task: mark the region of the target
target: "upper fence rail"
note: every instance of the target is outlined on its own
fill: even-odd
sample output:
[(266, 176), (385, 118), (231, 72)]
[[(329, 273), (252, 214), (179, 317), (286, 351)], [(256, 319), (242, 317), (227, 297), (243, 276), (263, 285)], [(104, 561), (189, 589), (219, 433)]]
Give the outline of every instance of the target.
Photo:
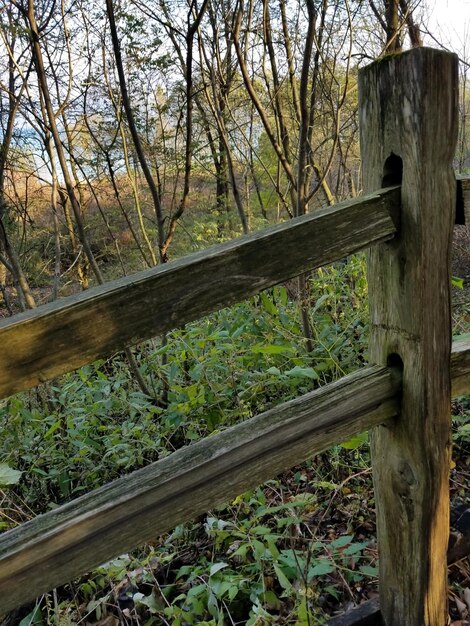
[(205, 250), (164, 265), (126, 277), (23, 313), (0, 323), (0, 342), (2, 353), (0, 372), (0, 398), (28, 389), (98, 359), (199, 318), (307, 271), (332, 262), (377, 243), (391, 239), (397, 231), (392, 214), (398, 214), (400, 203), (400, 187), (391, 187), (360, 198), (344, 202)]
[[(191, 255), (170, 263), (135, 274), (51, 303), (0, 322), (0, 399), (31, 388), (122, 349), (139, 343), (254, 295), (269, 287), (394, 237), (399, 219), (400, 187), (396, 186), (338, 204)], [(470, 179), (459, 177), (457, 181), (457, 222), (470, 224)]]
[[(20, 314), (0, 322), (0, 343), (2, 350), (0, 373), (0, 399), (30, 388), (129, 346), (134, 345), (249, 297), (300, 274), (338, 260), (348, 255), (393, 238), (399, 221), (400, 187), (394, 186), (353, 200), (349, 200), (238, 239), (187, 256), (179, 260), (122, 278)], [(470, 224), (470, 178), (457, 177), (456, 222)]]

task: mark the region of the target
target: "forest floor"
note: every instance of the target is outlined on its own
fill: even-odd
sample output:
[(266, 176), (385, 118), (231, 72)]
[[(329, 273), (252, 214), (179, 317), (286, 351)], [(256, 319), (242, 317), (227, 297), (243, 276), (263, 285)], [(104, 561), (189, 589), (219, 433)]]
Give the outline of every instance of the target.
[[(455, 431), (451, 475), (451, 522), (454, 531), (470, 534), (470, 436), (466, 439), (459, 437), (459, 423), (466, 423), (470, 406), (470, 402), (468, 398), (462, 398), (453, 402), (453, 416)], [(459, 279), (463, 280), (462, 288), (454, 287), (453, 292), (453, 325), (455, 334), (462, 334), (470, 332), (470, 227), (457, 226), (454, 231), (452, 274)], [(470, 556), (449, 567), (450, 585), (450, 613), (455, 622), (456, 626), (464, 625), (466, 617), (470, 619)]]
[[(283, 474), (269, 483), (231, 503), (228, 507), (214, 510), (170, 534), (156, 538), (139, 552), (115, 559), (90, 575), (56, 590), (41, 600), (50, 617), (34, 621), (34, 607), (29, 605), (0, 621), (1, 626), (45, 626), (52, 623), (61, 626), (137, 626), (167, 624), (220, 626), (250, 623), (259, 626), (270, 624), (304, 626), (325, 624), (328, 618), (348, 611), (378, 596), (376, 569), (378, 559), (371, 469), (367, 468), (351, 472), (351, 457), (346, 454), (333, 463), (325, 453)], [(211, 579), (202, 563), (212, 563), (211, 567), (229, 563), (235, 573), (237, 569), (237, 553), (246, 575), (246, 562), (241, 549), (249, 544), (253, 550), (253, 557), (262, 560), (258, 571), (265, 589), (265, 601), (257, 619), (248, 622), (249, 597), (242, 598), (238, 605), (232, 602), (219, 619), (188, 617), (188, 622), (170, 613), (170, 604), (188, 596), (189, 582), (181, 573), (192, 572), (202, 586), (216, 584), (217, 574)], [(470, 532), (470, 442), (458, 441), (454, 447), (451, 475), (452, 533)], [(449, 623), (453, 626), (466, 626), (470, 611), (470, 557), (449, 566)], [(256, 543), (265, 545), (268, 535), (275, 537), (277, 549), (286, 557), (303, 552), (304, 562), (295, 557), (290, 565), (298, 569), (298, 580), (293, 584), (272, 575), (267, 556), (255, 553)], [(308, 617), (302, 619), (296, 598), (307, 593)], [(256, 514), (256, 525), (252, 520), (254, 506), (266, 508), (266, 515)], [(312, 567), (324, 567), (319, 579), (311, 578)], [(278, 526), (282, 520), (289, 524), (281, 539)], [(453, 413), (470, 409), (457, 403)], [(233, 585), (242, 586), (242, 580), (233, 578)], [(319, 481), (319, 474), (332, 480)], [(359, 466), (363, 462), (356, 456)]]

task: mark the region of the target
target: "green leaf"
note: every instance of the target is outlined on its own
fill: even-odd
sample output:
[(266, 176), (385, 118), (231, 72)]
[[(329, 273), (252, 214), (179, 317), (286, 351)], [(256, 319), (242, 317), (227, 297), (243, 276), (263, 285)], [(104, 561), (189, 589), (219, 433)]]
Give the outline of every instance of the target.
[(4, 487), (5, 486), (14, 485), (18, 484), (22, 475), (22, 472), (9, 467), (6, 463), (0, 463), (0, 486)]
[(286, 576), (283, 572), (281, 568), (278, 564), (274, 563), (274, 569), (277, 576), (279, 582), (281, 586), (284, 590), (289, 591), (292, 587), (292, 585)]
[(59, 429), (62, 423), (62, 419), (58, 419), (46, 432), (44, 435), (44, 439), (49, 439), (55, 431)]
[(332, 572), (335, 571), (335, 567), (328, 561), (318, 562), (313, 567), (309, 568), (308, 575), (309, 578), (317, 576), (323, 576)]
[(232, 584), (229, 589), (228, 592), (228, 596), (230, 601), (233, 601), (238, 594), (238, 593), (240, 590), (238, 586), (233, 584)]
[(360, 552), (367, 547), (368, 543), (369, 542), (356, 542), (358, 543), (353, 543), (346, 548), (343, 552), (343, 555), (350, 556), (356, 554)]
[(135, 593), (133, 596), (133, 600), (136, 604), (140, 604), (146, 606), (150, 612), (154, 614), (158, 612), (163, 608), (163, 604), (157, 597), (153, 592), (148, 597), (141, 593)]
[(276, 354), (291, 353), (295, 350), (291, 345), (263, 344), (256, 344), (251, 348), (251, 352), (255, 354), (264, 354), (271, 355)]
[(218, 604), (216, 596), (210, 591), (209, 594), (207, 602), (207, 608), (209, 612), (213, 617), (217, 617), (218, 611)]
[(273, 590), (268, 590), (263, 593), (262, 597), (263, 603), (268, 609), (273, 610), (279, 610), (281, 606), (281, 602)]
[(229, 566), (228, 565), (228, 564), (224, 562), (214, 563), (210, 568), (210, 572), (209, 573), (210, 577), (211, 577), (218, 572), (223, 569)]
[(338, 600), (339, 598), (339, 593), (337, 588), (331, 585), (330, 586), (326, 586), (324, 589), (324, 591), (331, 595), (336, 599)]
[[(199, 584), (190, 588), (187, 594), (187, 597), (190, 598), (197, 597), (207, 592), (207, 585), (203, 584)], [(173, 601), (177, 601), (176, 597)]]
[(265, 552), (266, 550), (264, 544), (260, 541), (256, 539), (252, 539), (251, 544), (253, 552), (256, 558), (262, 558), (265, 556)]
[(232, 338), (235, 339), (241, 336), (246, 330), (245, 324), (243, 324), (237, 328), (236, 329), (232, 334)]
[(294, 573), (295, 572), (303, 571), (305, 567), (305, 560), (299, 551), (290, 549), (282, 550), (278, 560), (290, 570)]
[(300, 605), (298, 608), (297, 614), (297, 618), (294, 626), (306, 626), (310, 624), (310, 616), (309, 611), (307, 605), (307, 594), (302, 592)]
[(300, 377), (298, 378), (304, 377), (308, 378), (312, 380), (316, 380), (319, 378), (317, 373), (312, 367), (306, 367), (296, 366), (290, 370), (286, 371), (286, 375), (293, 377)]
[(345, 449), (352, 450), (356, 449), (363, 445), (363, 444), (367, 442), (368, 437), (367, 432), (364, 432), (354, 436), (350, 439), (346, 441), (341, 443), (340, 446)]
[(278, 549), (275, 543), (273, 538), (272, 537), (268, 539), (267, 540), (267, 544), (268, 550), (270, 553), (273, 559), (278, 559), (280, 554)]
[(282, 287), (276, 287), (274, 288), (274, 292), (277, 297), (279, 297), (280, 301), (283, 306), (286, 306), (288, 301), (288, 295), (287, 291), (285, 287), (281, 286)]
[(250, 544), (248, 543), (242, 543), (232, 554), (233, 557), (238, 557), (245, 558), (249, 549), (250, 549)]
[(42, 613), (40, 608), (37, 604), (29, 614), (20, 621), (18, 626), (44, 626), (44, 622), (42, 618)]
[(334, 483), (327, 481), (319, 481), (315, 483), (316, 488), (321, 488), (332, 491), (336, 490), (338, 487), (338, 485)]
[(277, 309), (272, 300), (268, 297), (266, 293), (262, 292), (261, 291), (260, 297), (261, 303), (263, 307), (268, 313), (272, 315), (276, 315), (277, 313)]
[(336, 548), (338, 549), (350, 544), (354, 537), (351, 535), (345, 535), (339, 537), (331, 542), (331, 547)]
[(364, 565), (359, 568), (362, 573), (368, 576), (375, 577), (379, 576), (378, 575), (378, 567), (373, 567), (368, 565)]
[(320, 308), (324, 301), (331, 297), (329, 293), (327, 293), (318, 298), (312, 310), (312, 313), (314, 313)]
[(461, 289), (463, 289), (464, 284), (464, 280), (461, 278), (455, 277), (453, 275), (451, 280), (453, 285)]

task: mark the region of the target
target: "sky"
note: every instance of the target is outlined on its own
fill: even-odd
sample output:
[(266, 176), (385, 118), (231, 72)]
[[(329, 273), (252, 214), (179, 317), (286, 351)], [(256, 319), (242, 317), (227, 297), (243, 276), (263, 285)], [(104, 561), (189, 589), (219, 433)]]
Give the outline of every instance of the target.
[[(470, 60), (470, 0), (429, 0), (429, 5), (431, 12), (428, 22), (429, 29), (436, 38), (445, 46)], [(429, 39), (425, 39), (426, 44), (432, 46), (437, 44)]]

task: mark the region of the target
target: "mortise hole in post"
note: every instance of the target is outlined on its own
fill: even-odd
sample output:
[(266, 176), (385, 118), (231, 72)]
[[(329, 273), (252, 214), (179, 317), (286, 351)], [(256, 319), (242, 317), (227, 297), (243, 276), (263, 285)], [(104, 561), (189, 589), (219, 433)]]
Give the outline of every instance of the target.
[(404, 365), (403, 361), (401, 357), (398, 353), (390, 353), (387, 358), (387, 367), (391, 369), (393, 379), (401, 391), (402, 381), (403, 377)]
[(387, 358), (387, 367), (399, 370), (401, 372), (403, 372), (404, 366), (403, 361), (399, 354), (397, 353), (390, 353)]
[(382, 185), (383, 188), (402, 184), (403, 168), (403, 163), (402, 158), (398, 156), (392, 152), (385, 162), (383, 170)]

